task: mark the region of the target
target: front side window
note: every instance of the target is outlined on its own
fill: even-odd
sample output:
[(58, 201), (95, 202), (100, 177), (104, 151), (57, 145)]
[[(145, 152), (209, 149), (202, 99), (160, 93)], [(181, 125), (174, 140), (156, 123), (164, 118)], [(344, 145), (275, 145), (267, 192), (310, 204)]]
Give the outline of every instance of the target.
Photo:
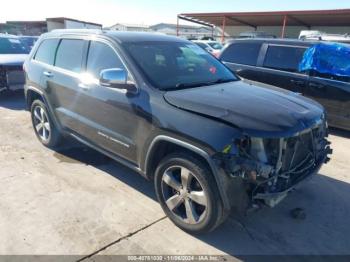
[(0, 38), (0, 54), (28, 54), (30, 51), (28, 47), (22, 43), (19, 39), (15, 38), (11, 38), (5, 37), (4, 38)]
[(68, 70), (73, 72), (80, 73), (82, 69), (82, 63), (84, 51), (85, 42), (84, 40), (68, 39), (63, 39), (60, 44), (57, 51), (55, 66)]
[(236, 76), (219, 61), (200, 47), (194, 44), (185, 42), (150, 42), (131, 43), (123, 43), (124, 47), (147, 78), (154, 86), (162, 90), (166, 90), (207, 85), (221, 82), (237, 80)]
[(55, 55), (56, 51), (59, 41), (59, 39), (47, 39), (42, 42), (39, 47), (34, 58), (35, 60), (51, 65), (55, 64), (54, 63)]
[(256, 65), (259, 54), (260, 53), (261, 43), (232, 43), (231, 45), (224, 50), (222, 55), (221, 56), (221, 60), (227, 62), (254, 66)]
[(302, 47), (284, 46), (269, 46), (266, 55), (264, 62), (264, 67), (275, 69), (292, 72), (299, 72), (299, 65), (302, 60), (304, 54), (307, 49)]
[(90, 44), (88, 55), (87, 66), (87, 72), (93, 76), (98, 79), (100, 75), (101, 71), (105, 69), (120, 68), (124, 69), (124, 67), (121, 61), (118, 56), (112, 48), (106, 44), (100, 42), (92, 41)]

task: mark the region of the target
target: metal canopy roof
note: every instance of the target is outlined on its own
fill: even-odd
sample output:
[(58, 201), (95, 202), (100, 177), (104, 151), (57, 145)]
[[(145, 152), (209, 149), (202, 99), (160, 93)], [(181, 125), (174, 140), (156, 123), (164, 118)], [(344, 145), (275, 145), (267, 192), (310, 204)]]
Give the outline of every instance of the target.
[(286, 18), (287, 26), (303, 26), (307, 27), (318, 26), (350, 26), (350, 9), (337, 9), (335, 10), (321, 10), (299, 11), (289, 11), (267, 12), (244, 12), (222, 13), (191, 13), (181, 14), (177, 17), (184, 20), (209, 26), (221, 26), (224, 24), (227, 26), (240, 26), (244, 25), (253, 27), (255, 28), (259, 26), (282, 26)]

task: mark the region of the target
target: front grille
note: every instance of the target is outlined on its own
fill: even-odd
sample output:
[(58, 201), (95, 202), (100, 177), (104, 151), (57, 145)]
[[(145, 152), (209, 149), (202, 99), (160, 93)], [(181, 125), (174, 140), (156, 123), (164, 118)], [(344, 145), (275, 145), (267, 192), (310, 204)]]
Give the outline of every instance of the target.
[(7, 65), (5, 66), (0, 66), (0, 88), (3, 87), (8, 87), (12, 85), (15, 85), (24, 84), (24, 73), (23, 69), (21, 65)]
[(297, 136), (286, 139), (285, 148), (282, 153), (282, 166), (280, 170), (279, 175), (283, 179), (279, 181), (281, 188), (285, 188), (290, 186), (296, 183), (306, 175), (310, 173), (312, 169), (316, 167), (318, 160), (319, 151), (320, 151), (317, 147), (323, 140), (323, 134), (324, 130), (321, 125), (318, 125), (313, 128), (307, 131), (302, 133)]
[(284, 172), (295, 169), (303, 162), (307, 162), (306, 158), (307, 159), (314, 155), (313, 143), (312, 132), (310, 129), (310, 131), (302, 134), (295, 137), (288, 138), (286, 141), (286, 148), (283, 155), (282, 166), (281, 171)]

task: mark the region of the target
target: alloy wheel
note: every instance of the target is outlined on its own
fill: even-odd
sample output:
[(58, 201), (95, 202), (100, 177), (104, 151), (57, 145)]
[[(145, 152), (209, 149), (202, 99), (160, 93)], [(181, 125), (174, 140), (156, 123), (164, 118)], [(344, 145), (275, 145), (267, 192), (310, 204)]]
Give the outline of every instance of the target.
[(36, 106), (33, 111), (34, 115), (33, 118), (34, 122), (34, 126), (36, 131), (39, 136), (43, 141), (47, 141), (50, 139), (51, 129), (49, 120), (47, 114), (44, 109), (40, 106)]
[(198, 224), (203, 220), (207, 212), (208, 201), (206, 193), (193, 172), (184, 167), (178, 166), (174, 166), (167, 169), (162, 176), (161, 186), (164, 200), (167, 206), (172, 213), (184, 222), (190, 224)]

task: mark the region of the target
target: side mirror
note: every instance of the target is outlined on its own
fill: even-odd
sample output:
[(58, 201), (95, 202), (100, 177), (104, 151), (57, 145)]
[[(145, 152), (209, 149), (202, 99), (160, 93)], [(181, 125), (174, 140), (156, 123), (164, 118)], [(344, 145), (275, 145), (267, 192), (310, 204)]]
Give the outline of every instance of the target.
[(100, 76), (100, 80), (99, 80), (101, 85), (112, 88), (124, 89), (132, 91), (136, 90), (134, 83), (130, 83), (128, 80), (128, 75), (126, 70), (119, 68), (113, 68), (111, 69), (106, 69), (101, 71)]

